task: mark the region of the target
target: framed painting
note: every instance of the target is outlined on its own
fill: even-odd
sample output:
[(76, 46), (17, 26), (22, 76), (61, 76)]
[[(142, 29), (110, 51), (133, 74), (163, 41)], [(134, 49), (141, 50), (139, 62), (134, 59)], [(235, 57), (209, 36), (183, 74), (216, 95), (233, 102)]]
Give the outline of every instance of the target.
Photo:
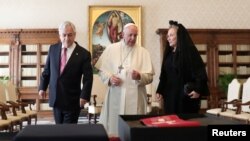
[(97, 61), (102, 53), (105, 49), (107, 45), (117, 42), (119, 42), (122, 38), (122, 36), (123, 26), (127, 24), (128, 23), (133, 23), (137, 25), (139, 30), (137, 42), (138, 45), (141, 45), (141, 6), (89, 6), (89, 48), (92, 55), (92, 65), (94, 66)]

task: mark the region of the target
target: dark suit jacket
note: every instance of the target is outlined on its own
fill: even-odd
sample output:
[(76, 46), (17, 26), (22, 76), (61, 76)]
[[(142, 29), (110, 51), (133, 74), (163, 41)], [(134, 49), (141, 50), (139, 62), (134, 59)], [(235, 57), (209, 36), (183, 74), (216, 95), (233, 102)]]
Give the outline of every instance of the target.
[[(91, 56), (89, 52), (85, 49), (77, 44), (64, 69), (64, 70), (60, 76), (60, 62), (61, 50), (62, 44), (58, 42), (57, 44), (51, 45), (49, 50), (47, 59), (45, 67), (43, 72), (41, 76), (39, 90), (46, 90), (49, 84), (49, 104), (51, 107), (55, 107), (59, 108), (63, 110), (75, 110), (80, 108), (79, 103), (80, 98), (87, 99), (85, 100), (90, 100), (91, 93), (93, 80), (93, 73), (91, 63)], [(81, 80), (83, 85), (81, 90)]]

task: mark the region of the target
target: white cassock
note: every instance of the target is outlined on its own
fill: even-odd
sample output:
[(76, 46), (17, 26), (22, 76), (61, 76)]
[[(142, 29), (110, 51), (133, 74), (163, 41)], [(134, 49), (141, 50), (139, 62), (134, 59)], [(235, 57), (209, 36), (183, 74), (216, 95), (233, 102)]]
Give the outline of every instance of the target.
[[(146, 114), (147, 104), (146, 88), (145, 85), (150, 84), (153, 79), (154, 71), (149, 52), (145, 48), (138, 46), (130, 47), (126, 46), (124, 42), (122, 41), (117, 43), (112, 44), (106, 48), (94, 67), (100, 70), (99, 74), (103, 82), (107, 85), (111, 76), (115, 75), (121, 78), (123, 82), (122, 82), (121, 86), (109, 86), (106, 95), (103, 108), (100, 117), (100, 123), (102, 123), (110, 135), (118, 136), (118, 115), (125, 115)], [(141, 76), (141, 80), (132, 80), (131, 73), (133, 69), (139, 72)], [(118, 69), (120, 65), (124, 69)]]

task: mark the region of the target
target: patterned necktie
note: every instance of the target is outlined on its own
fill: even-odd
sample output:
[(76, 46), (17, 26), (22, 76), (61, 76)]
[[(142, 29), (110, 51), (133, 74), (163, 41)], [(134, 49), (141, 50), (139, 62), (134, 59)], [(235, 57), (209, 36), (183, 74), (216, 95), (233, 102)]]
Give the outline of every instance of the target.
[(61, 57), (60, 72), (61, 75), (65, 67), (67, 59), (67, 48), (63, 48), (62, 54)]

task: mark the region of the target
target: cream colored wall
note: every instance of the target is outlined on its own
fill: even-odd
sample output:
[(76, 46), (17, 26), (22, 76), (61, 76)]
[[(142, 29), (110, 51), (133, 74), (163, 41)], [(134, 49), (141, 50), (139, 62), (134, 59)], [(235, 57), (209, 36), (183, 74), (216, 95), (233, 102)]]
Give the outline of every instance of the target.
[(11, 28), (57, 28), (58, 24), (65, 20), (69, 20), (75, 23), (77, 30), (77, 41), (86, 48), (88, 48), (88, 5), (142, 5), (142, 38), (143, 46), (147, 48), (151, 53), (152, 58), (156, 73), (152, 88), (157, 87), (160, 68), (160, 58), (159, 37), (155, 32), (157, 28), (168, 28), (168, 21), (172, 19), (180, 22), (188, 28), (227, 28), (250, 29), (250, 14), (247, 9), (250, 9), (250, 0), (244, 0), (237, 1), (233, 0), (157, 0), (0, 0), (0, 29)]

